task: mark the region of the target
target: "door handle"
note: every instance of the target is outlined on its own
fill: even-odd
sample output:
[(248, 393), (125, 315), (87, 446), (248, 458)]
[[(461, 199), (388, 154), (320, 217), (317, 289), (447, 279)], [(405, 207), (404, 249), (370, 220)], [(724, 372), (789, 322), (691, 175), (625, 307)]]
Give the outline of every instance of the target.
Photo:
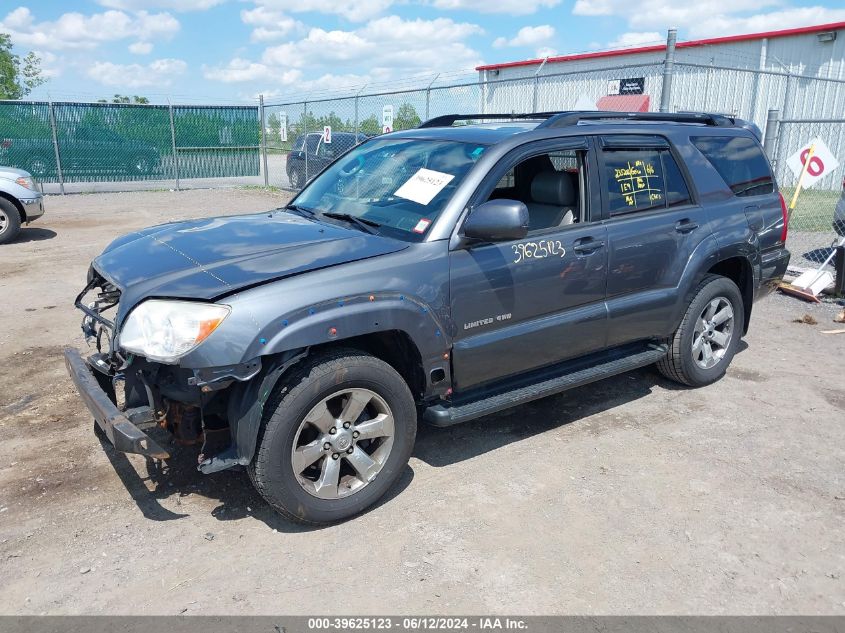
[(678, 221), (675, 225), (675, 230), (680, 233), (685, 234), (699, 228), (699, 224), (689, 219), (685, 219)]
[(590, 254), (605, 246), (605, 240), (596, 240), (591, 237), (586, 237), (576, 241), (573, 246), (573, 250), (578, 254)]

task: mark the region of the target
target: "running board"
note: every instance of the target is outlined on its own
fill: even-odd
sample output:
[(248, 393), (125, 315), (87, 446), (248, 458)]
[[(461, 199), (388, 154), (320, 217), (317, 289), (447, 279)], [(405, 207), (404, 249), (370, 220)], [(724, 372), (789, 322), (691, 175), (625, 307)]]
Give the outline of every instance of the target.
[(613, 350), (599, 355), (568, 362), (553, 369), (542, 370), (534, 381), (517, 387), (511, 390), (498, 392), (475, 399), (465, 399), (450, 404), (439, 404), (426, 408), (422, 418), (431, 425), (445, 427), (471, 420), (515, 406), (552, 395), (615, 375), (655, 363), (668, 353), (668, 345), (651, 343), (630, 348)]

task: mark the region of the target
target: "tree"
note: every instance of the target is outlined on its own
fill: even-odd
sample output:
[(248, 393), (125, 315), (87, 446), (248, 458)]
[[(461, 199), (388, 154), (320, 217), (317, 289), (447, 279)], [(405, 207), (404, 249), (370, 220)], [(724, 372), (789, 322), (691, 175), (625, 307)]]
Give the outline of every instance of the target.
[(276, 140), (279, 136), (281, 127), (280, 119), (276, 113), (271, 113), (267, 118), (267, 122), (268, 132), (272, 140)]
[(372, 114), (361, 121), (359, 126), (360, 132), (369, 136), (379, 135), (382, 131), (381, 127), (377, 118), (374, 114)]
[[(135, 95), (131, 97), (125, 95), (115, 94), (110, 103), (123, 104), (127, 104), (131, 103), (136, 104), (149, 104), (149, 99), (145, 97), (141, 96)], [(106, 103), (109, 102), (105, 99), (100, 99), (97, 103)]]
[(33, 90), (48, 81), (42, 74), (40, 59), (32, 50), (22, 59), (11, 51), (13, 46), (11, 38), (8, 34), (0, 33), (0, 99), (21, 99), (30, 94)]
[(393, 124), (393, 130), (405, 130), (415, 128), (419, 126), (421, 122), (421, 119), (412, 105), (408, 103), (404, 103), (399, 107), (394, 119)]

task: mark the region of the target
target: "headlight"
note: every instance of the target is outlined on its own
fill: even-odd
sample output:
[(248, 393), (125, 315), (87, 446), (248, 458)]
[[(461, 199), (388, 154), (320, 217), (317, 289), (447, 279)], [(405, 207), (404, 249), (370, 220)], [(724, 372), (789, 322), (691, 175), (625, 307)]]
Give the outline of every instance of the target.
[(119, 345), (123, 350), (139, 354), (151, 360), (167, 363), (174, 363), (205, 340), (222, 322), (232, 310), (227, 305), (198, 303), (181, 301), (146, 300), (133, 309), (120, 332)]
[(19, 185), (28, 189), (35, 191), (36, 187), (33, 177), (19, 177), (14, 181)]

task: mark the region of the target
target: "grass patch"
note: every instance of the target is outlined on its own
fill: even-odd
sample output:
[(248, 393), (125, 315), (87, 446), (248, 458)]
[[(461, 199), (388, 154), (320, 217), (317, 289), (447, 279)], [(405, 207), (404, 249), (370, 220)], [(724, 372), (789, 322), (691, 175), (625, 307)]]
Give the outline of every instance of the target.
[(243, 185), (237, 188), (243, 190), (247, 190), (268, 192), (275, 193), (288, 193), (284, 190), (276, 186), (268, 185), (270, 186), (258, 185)]
[[(790, 229), (795, 230), (813, 232), (832, 232), (832, 223), (834, 210), (840, 195), (839, 191), (803, 189), (799, 195), (795, 208), (792, 213), (790, 221)], [(785, 187), (780, 189), (788, 206), (794, 194), (794, 188)]]

